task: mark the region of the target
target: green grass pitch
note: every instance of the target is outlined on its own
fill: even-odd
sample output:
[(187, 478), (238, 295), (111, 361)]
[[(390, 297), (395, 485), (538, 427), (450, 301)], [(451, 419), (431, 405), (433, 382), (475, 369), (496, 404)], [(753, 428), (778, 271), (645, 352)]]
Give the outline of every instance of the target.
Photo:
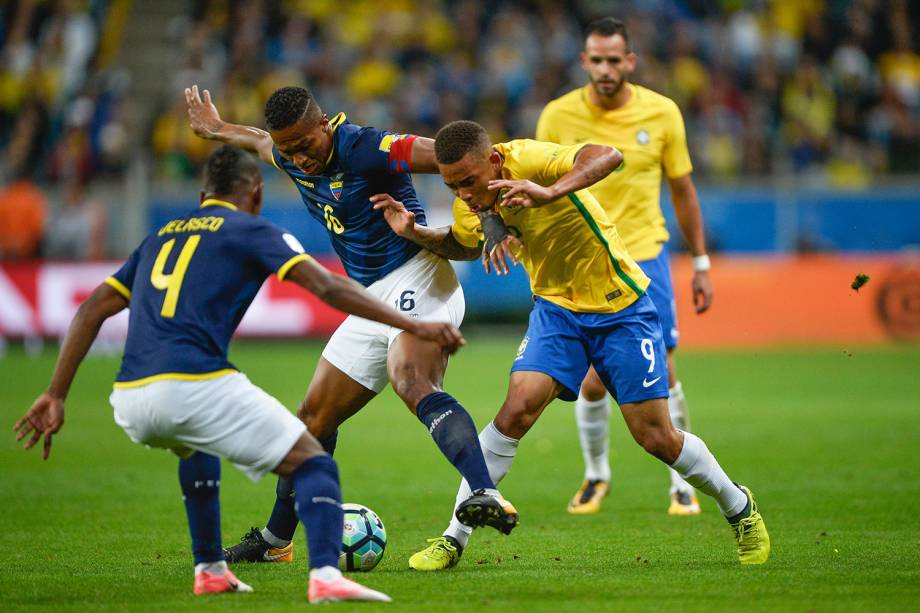
[[(695, 518), (668, 518), (666, 470), (631, 441), (620, 418), (612, 423), (613, 490), (600, 515), (568, 516), (564, 507), (580, 480), (582, 468), (571, 404), (553, 403), (522, 444), (502, 491), (522, 513), (522, 525), (508, 538), (486, 530), (476, 533), (459, 566), (446, 573), (422, 574), (408, 570), (407, 557), (445, 527), (459, 478), (440, 456), (422, 425), (387, 391), (342, 429), (338, 452), (345, 500), (367, 504), (382, 516), (390, 537), (385, 559), (375, 571), (357, 578), (394, 596), (388, 610), (468, 611), (488, 608), (496, 611), (691, 610), (899, 610), (920, 608), (920, 531), (914, 513), (920, 500), (920, 347), (703, 353), (684, 351), (677, 362), (691, 408), (692, 424), (733, 478), (753, 487), (773, 539), (773, 556), (765, 567), (740, 567), (736, 562), (731, 533), (710, 499), (703, 500), (703, 514)], [(8, 431), (0, 443), (0, 496), (3, 522), (0, 531), (0, 608), (7, 610), (145, 609), (163, 611), (215, 609), (292, 610), (306, 607), (305, 542), (298, 531), (294, 564), (242, 566), (237, 573), (257, 589), (253, 595), (193, 598), (191, 555), (173, 456), (132, 444), (113, 422), (107, 398), (118, 359), (95, 357), (85, 362), (69, 399), (67, 421), (48, 462), (41, 462), (40, 451), (21, 452), (9, 429), (50, 377), (52, 352), (32, 361), (15, 349), (0, 361), (3, 391), (0, 419)], [(451, 366), (445, 386), (466, 405), (481, 428), (500, 406), (517, 338), (473, 337)], [(317, 343), (237, 344), (230, 355), (249, 377), (292, 408), (300, 401), (321, 348)], [(274, 477), (253, 484), (225, 462), (222, 489), (224, 541), (233, 542), (252, 525), (264, 525), (274, 497)]]

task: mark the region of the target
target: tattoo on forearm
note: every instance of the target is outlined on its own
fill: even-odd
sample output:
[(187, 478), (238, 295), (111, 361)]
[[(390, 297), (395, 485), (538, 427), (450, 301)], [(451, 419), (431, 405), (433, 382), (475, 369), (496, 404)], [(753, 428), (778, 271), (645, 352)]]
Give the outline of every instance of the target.
[(449, 226), (418, 236), (415, 242), (426, 249), (445, 258), (452, 260), (472, 260), (478, 258), (481, 252), (481, 248), (470, 248), (459, 243), (453, 235)]

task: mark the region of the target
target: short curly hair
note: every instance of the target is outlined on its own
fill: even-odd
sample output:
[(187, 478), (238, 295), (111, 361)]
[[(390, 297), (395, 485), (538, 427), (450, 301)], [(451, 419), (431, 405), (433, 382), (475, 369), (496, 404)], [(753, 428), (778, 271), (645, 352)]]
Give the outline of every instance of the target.
[(460, 120), (446, 124), (437, 132), (435, 139), (435, 155), (439, 164), (452, 164), (458, 162), (468, 153), (472, 151), (478, 151), (487, 155), (492, 143), (484, 127), (474, 121)]
[(204, 170), (204, 189), (206, 193), (217, 195), (229, 195), (235, 192), (239, 187), (261, 180), (261, 171), (255, 158), (238, 147), (227, 145), (222, 145), (212, 152), (207, 159)]
[(302, 118), (310, 121), (314, 119), (318, 121), (322, 116), (322, 112), (314, 97), (307, 89), (300, 87), (282, 87), (271, 94), (266, 103), (264, 112), (266, 125), (269, 130), (279, 130), (284, 129), (292, 125)]

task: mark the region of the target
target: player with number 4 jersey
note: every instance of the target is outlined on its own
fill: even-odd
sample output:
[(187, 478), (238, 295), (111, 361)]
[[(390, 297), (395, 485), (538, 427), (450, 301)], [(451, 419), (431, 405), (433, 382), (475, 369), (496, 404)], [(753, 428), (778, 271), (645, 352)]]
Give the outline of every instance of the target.
[[(617, 168), (624, 158), (615, 148), (599, 145), (561, 145), (522, 139), (493, 146), (484, 128), (472, 121), (455, 121), (440, 129), (435, 140), (435, 151), (444, 183), (455, 193), (453, 225), (436, 230), (404, 224), (408, 212), (395, 200), (385, 204), (391, 226), (436, 253), (443, 244), (445, 254), (459, 245), (468, 250), (467, 259), (476, 258), (483, 242), (478, 210), (498, 210), (509, 229), (517, 228), (520, 241), (517, 257), (529, 275), (535, 300), (528, 328), (512, 364), (507, 397), (495, 418), (479, 435), (490, 475), (497, 484), (509, 470), (521, 439), (553, 399), (574, 400), (587, 370), (592, 365), (620, 407), (631, 434), (644, 449), (673, 468), (687, 481), (714, 498), (735, 531), (741, 563), (763, 563), (769, 554), (769, 538), (753, 497), (746, 489), (732, 482), (699, 437), (675, 429), (668, 415), (668, 378), (665, 347), (655, 306), (645, 292), (650, 282), (625, 249), (615, 227), (587, 188)], [(485, 497), (470, 504), (468, 483), (462, 482), (457, 496), (454, 517), (444, 535), (410, 558), (410, 566), (418, 570), (442, 570), (456, 564), (475, 526), (484, 525), (497, 509)]]
[(275, 399), (253, 384), (227, 360), (227, 350), (232, 334), (266, 278), (271, 275), (301, 285), (335, 308), (409, 331), (453, 353), (464, 343), (458, 330), (448, 323), (420, 322), (395, 311), (352, 280), (330, 272), (314, 261), (291, 235), (259, 217), (262, 203), (262, 180), (257, 160), (234, 146), (222, 146), (208, 157), (201, 205), (187, 215), (170, 221), (147, 237), (118, 271), (101, 283), (78, 310), (64, 340), (51, 383), (15, 427), (28, 450), (44, 435), (44, 457), (50, 453), (52, 437), (63, 425), (65, 399), (78, 368), (105, 320), (130, 307), (125, 354), (110, 398), (116, 422), (134, 442), (171, 450), (180, 456), (179, 475), (195, 560), (194, 594), (252, 592), (227, 566), (221, 543), (219, 491), (221, 465), (218, 456), (228, 459), (255, 481), (270, 470), (291, 480), (297, 495), (297, 516), (306, 525), (310, 557), (309, 601), (318, 602), (349, 600), (390, 601), (389, 597), (344, 578), (337, 567), (342, 540), (343, 512), (336, 464), (299, 420)]

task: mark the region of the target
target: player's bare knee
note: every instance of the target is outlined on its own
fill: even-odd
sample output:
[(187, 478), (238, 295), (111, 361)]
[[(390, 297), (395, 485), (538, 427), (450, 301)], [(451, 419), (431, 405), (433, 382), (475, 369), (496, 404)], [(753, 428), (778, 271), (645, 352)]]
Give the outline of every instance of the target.
[(390, 381), (395, 393), (399, 396), (410, 410), (414, 413), (419, 402), (431, 394), (440, 391), (440, 387), (430, 380), (429, 376), (419, 372), (415, 365), (407, 363), (401, 363), (390, 368)]

